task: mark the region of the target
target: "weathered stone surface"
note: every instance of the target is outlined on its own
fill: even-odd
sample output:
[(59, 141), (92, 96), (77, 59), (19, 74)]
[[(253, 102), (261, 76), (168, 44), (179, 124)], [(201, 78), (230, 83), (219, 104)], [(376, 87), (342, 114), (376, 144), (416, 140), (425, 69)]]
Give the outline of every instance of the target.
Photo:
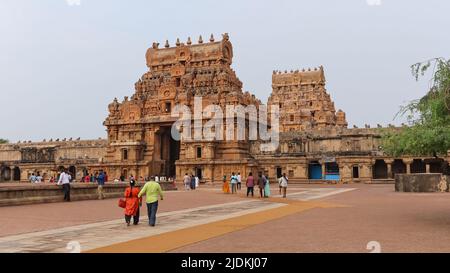
[(443, 192), (448, 191), (448, 176), (440, 174), (419, 174), (395, 174), (395, 190), (399, 192)]

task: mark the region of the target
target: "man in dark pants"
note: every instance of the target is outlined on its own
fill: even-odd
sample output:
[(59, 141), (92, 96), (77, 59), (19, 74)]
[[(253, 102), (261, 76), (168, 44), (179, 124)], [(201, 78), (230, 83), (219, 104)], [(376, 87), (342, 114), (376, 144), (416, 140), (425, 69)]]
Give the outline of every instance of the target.
[(57, 185), (62, 185), (63, 187), (64, 197), (64, 201), (70, 202), (70, 175), (65, 172), (65, 170), (63, 170), (61, 174), (57, 183)]
[(266, 181), (265, 182), (265, 177), (263, 177), (262, 173), (259, 173), (258, 178), (258, 182), (257, 180), (258, 184), (260, 193), (260, 197), (263, 198), (264, 196), (264, 189)]
[(140, 198), (142, 195), (146, 195), (146, 200), (148, 213), (149, 223), (150, 226), (155, 226), (156, 222), (156, 215), (158, 207), (158, 197), (160, 196), (161, 200), (163, 200), (163, 193), (160, 184), (154, 181), (153, 175), (150, 179), (150, 181), (146, 183), (139, 193), (138, 197)]

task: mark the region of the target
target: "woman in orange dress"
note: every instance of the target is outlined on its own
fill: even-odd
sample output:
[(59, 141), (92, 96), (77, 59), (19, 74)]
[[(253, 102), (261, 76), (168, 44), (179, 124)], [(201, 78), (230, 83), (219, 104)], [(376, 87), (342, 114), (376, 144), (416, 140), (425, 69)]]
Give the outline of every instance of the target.
[(230, 186), (228, 180), (227, 180), (225, 175), (224, 174), (223, 181), (223, 192), (226, 193), (230, 193)]
[(138, 225), (139, 221), (140, 210), (140, 206), (142, 202), (142, 198), (139, 198), (138, 195), (140, 191), (139, 187), (136, 187), (135, 184), (136, 183), (134, 179), (133, 178), (130, 182), (130, 187), (127, 187), (124, 194), (126, 204), (124, 212), (125, 212), (125, 218), (127, 225), (128, 226), (129, 226), (131, 221), (131, 217), (133, 217), (133, 223), (134, 225)]

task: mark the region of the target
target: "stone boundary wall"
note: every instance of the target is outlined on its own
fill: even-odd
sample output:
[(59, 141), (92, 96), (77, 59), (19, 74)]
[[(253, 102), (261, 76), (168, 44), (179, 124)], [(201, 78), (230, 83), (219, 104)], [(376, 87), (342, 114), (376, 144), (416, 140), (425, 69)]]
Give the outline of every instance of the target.
[(395, 191), (398, 192), (448, 192), (449, 190), (450, 176), (437, 173), (420, 173), (416, 174), (395, 174)]
[[(27, 185), (23, 185), (0, 187), (0, 206), (7, 206), (24, 205), (42, 203), (63, 202), (63, 195), (62, 186), (58, 186), (54, 184), (34, 185), (29, 184)], [(88, 200), (94, 200), (98, 199), (97, 188), (97, 184), (79, 183), (71, 183), (71, 201)], [(117, 198), (122, 197), (126, 187), (128, 187), (129, 183), (106, 183), (104, 189), (105, 198)], [(164, 183), (160, 183), (164, 191), (173, 190), (177, 190), (176, 186), (172, 183)], [(138, 186), (142, 187), (144, 183), (138, 183)]]

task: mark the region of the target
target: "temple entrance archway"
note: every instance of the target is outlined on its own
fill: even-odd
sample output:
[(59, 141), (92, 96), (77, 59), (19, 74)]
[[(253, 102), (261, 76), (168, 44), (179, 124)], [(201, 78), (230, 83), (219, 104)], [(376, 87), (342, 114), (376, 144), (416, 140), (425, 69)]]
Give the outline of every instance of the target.
[(387, 165), (384, 160), (380, 159), (377, 159), (375, 162), (374, 166), (373, 164), (373, 179), (386, 179), (388, 178), (388, 174)]
[(158, 175), (162, 176), (171, 177), (175, 177), (176, 173), (176, 167), (175, 162), (179, 159), (180, 149), (180, 141), (173, 139), (171, 132), (171, 126), (165, 126), (160, 128), (158, 132), (159, 140), (159, 159), (162, 161), (160, 173)]

